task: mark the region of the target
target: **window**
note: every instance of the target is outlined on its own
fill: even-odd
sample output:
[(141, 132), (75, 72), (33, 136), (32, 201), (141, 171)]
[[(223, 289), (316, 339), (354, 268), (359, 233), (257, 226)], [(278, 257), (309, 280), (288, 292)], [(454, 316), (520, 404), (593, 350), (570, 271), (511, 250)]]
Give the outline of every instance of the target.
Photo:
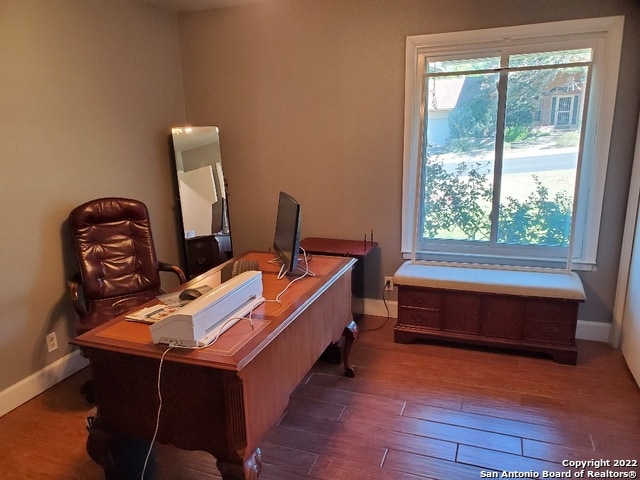
[(463, 32), (407, 37), (403, 214), (403, 254), (415, 260), (474, 263), (522, 267), (567, 267), (590, 268), (595, 262), (621, 43), (623, 16)]

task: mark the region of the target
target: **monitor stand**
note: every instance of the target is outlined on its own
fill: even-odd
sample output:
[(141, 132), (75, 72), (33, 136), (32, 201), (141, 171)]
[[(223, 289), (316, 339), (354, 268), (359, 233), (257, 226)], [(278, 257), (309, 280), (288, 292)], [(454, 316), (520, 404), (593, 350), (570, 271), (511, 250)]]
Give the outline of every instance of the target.
[(280, 265), (280, 270), (277, 277), (279, 279), (286, 277), (284, 276), (294, 279), (307, 276), (315, 276), (315, 274), (308, 269), (308, 260), (306, 260), (304, 254), (299, 254), (299, 257), (295, 271), (288, 271), (286, 265), (279, 259), (281, 258), (276, 257), (270, 262), (275, 264)]

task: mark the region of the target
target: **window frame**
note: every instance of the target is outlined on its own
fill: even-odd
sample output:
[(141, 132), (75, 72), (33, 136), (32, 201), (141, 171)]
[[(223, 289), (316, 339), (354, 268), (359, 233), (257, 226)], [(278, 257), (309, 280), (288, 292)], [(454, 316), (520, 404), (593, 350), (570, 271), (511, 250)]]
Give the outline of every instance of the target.
[[(624, 17), (616, 16), (467, 31), (424, 35), (408, 36), (406, 41), (405, 104), (402, 217), (402, 239), (401, 250), (404, 258), (416, 261), (421, 260), (420, 252), (416, 250), (417, 231), (416, 213), (419, 209), (419, 178), (422, 159), (420, 150), (423, 110), (426, 105), (422, 84), (426, 52), (430, 55), (467, 55), (478, 52), (497, 50), (508, 52), (516, 49), (518, 53), (533, 52), (541, 48), (556, 49), (580, 48), (587, 41), (593, 44), (593, 63), (590, 89), (587, 95), (588, 107), (583, 129), (583, 150), (577, 179), (579, 183), (576, 199), (575, 227), (572, 259), (567, 263), (575, 269), (590, 270), (595, 268), (600, 224), (616, 94)], [(448, 253), (444, 249), (442, 253), (448, 263), (475, 263), (474, 256), (461, 253)], [(540, 262), (541, 266), (548, 266), (548, 262)]]

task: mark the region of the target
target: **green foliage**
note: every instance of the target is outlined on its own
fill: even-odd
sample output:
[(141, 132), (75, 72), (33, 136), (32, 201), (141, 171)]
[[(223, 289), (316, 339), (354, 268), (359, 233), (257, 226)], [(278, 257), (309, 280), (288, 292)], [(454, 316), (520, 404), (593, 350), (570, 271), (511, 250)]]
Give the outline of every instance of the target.
[(506, 128), (504, 134), (504, 138), (505, 142), (510, 143), (522, 142), (528, 138), (531, 134), (531, 128), (521, 125), (514, 125)]
[(449, 151), (457, 153), (463, 153), (471, 151), (473, 148), (474, 144), (470, 138), (465, 137), (463, 138), (459, 138), (451, 139), (449, 146)]
[(557, 74), (556, 70), (540, 71), (530, 71), (514, 72), (509, 74), (505, 120), (507, 128), (520, 125), (525, 125), (529, 126), (533, 124), (534, 116), (538, 108), (539, 99), (542, 93)]
[(571, 131), (573, 132), (568, 132), (564, 133), (555, 139), (555, 147), (573, 147), (579, 144), (580, 137), (580, 133), (576, 131)]
[(498, 232), (498, 241), (502, 243), (525, 245), (566, 246), (569, 238), (571, 223), (572, 202), (568, 196), (561, 192), (557, 193), (554, 198), (550, 200), (548, 190), (537, 177), (533, 175), (536, 186), (535, 192), (529, 195), (525, 201), (520, 201), (509, 197), (506, 204), (500, 206), (500, 218)]
[[(446, 169), (441, 160), (427, 161), (425, 182), (423, 235), (428, 238), (486, 241), (490, 239), (491, 223), (490, 216), (493, 188), (487, 175), (480, 173), (484, 165), (479, 162), (461, 162), (453, 172)], [(498, 236), (498, 243), (526, 245), (564, 246), (568, 245), (572, 211), (572, 200), (564, 193), (558, 193), (550, 200), (548, 190), (534, 174), (535, 191), (522, 201), (508, 196), (505, 203), (500, 205)]]
[(490, 222), (487, 207), (491, 205), (492, 188), (485, 176), (480, 173), (481, 164), (476, 162), (470, 167), (466, 162), (460, 163), (454, 172), (447, 171), (441, 161), (427, 163), (424, 202), (424, 235), (428, 238), (460, 238), (468, 240), (488, 240), (490, 232)]
[(495, 118), (497, 113), (497, 96), (496, 83), (498, 78), (496, 74), (478, 76), (468, 75), (465, 81), (465, 94), (461, 96), (458, 105), (449, 115), (449, 134), (452, 139), (460, 139), (469, 137), (482, 138), (495, 136), (496, 126)]

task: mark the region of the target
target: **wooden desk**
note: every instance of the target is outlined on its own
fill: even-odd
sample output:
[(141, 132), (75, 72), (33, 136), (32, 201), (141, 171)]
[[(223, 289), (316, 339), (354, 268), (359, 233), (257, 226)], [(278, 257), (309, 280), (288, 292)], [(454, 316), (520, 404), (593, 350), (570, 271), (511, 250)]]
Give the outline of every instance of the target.
[[(210, 346), (200, 350), (171, 349), (164, 358), (161, 376), (162, 407), (156, 441), (189, 450), (205, 450), (215, 457), (224, 480), (258, 479), (261, 464), (259, 444), (264, 435), (278, 420), (287, 406), (290, 395), (329, 343), (337, 341), (351, 320), (350, 303), (351, 271), (354, 259), (318, 256), (309, 264), (316, 277), (306, 277), (294, 283), (281, 297), (282, 303), (266, 302), (253, 311), (254, 327), (247, 321), (238, 322)], [(148, 326), (118, 318), (75, 339), (73, 343), (81, 347), (90, 361), (98, 413), (96, 423), (87, 443), (88, 452), (105, 470), (106, 478), (130, 478), (118, 473), (118, 445), (131, 439), (150, 440), (153, 436), (159, 404), (157, 388), (160, 360), (168, 346), (152, 344)], [(264, 297), (271, 300), (287, 286), (288, 279), (277, 280), (278, 266), (268, 264), (273, 254), (252, 252), (241, 258), (258, 261), (263, 274)], [(192, 280), (188, 285), (199, 284), (222, 271), (222, 266)], [(90, 442), (104, 439), (106, 431), (108, 451), (97, 451)], [(136, 465), (127, 464), (127, 470), (141, 472), (143, 458)]]

